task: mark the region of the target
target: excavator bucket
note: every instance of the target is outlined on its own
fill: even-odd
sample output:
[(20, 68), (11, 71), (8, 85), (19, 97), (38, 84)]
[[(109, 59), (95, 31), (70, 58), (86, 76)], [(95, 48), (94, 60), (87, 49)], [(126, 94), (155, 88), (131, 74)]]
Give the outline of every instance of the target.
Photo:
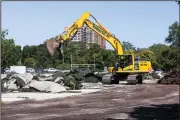
[(46, 47), (51, 55), (52, 57), (54, 55), (55, 51), (60, 45), (60, 43), (58, 41), (50, 39), (51, 40), (46, 40), (44, 43)]

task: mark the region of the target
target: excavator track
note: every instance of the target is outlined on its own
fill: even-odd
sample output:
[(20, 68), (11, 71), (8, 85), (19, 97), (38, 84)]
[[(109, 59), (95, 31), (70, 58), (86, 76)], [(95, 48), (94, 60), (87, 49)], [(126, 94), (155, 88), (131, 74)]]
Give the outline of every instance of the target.
[[(124, 79), (123, 80), (123, 81), (127, 81), (127, 84), (136, 85), (137, 83), (142, 84), (142, 76), (138, 74), (132, 74), (134, 75), (129, 75)], [(102, 79), (102, 83), (105, 84), (119, 84), (119, 81), (122, 81), (122, 79), (115, 79), (115, 76), (112, 74), (107, 74), (103, 76)], [(121, 78), (120, 76), (119, 78)]]
[(127, 78), (127, 84), (131, 84), (135, 85), (137, 82), (136, 78), (137, 76), (137, 75), (129, 75)]
[(113, 74), (107, 74), (103, 76), (102, 79), (102, 83), (105, 84), (112, 84), (112, 80), (114, 80)]

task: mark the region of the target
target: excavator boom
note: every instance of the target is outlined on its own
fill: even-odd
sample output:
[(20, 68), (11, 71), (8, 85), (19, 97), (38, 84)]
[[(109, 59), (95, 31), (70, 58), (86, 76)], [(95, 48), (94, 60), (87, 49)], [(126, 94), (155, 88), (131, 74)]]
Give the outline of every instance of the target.
[[(76, 35), (77, 31), (83, 27), (83, 25), (86, 25), (91, 29), (101, 36), (111, 44), (114, 49), (116, 53), (116, 54), (121, 55), (123, 54), (123, 49), (121, 44), (119, 40), (112, 34), (99, 23), (89, 12), (85, 12), (82, 16), (73, 23), (70, 27), (66, 28), (66, 29), (62, 34), (58, 35), (58, 37), (57, 39), (53, 41), (54, 40), (46, 40), (45, 43), (48, 49), (48, 50), (52, 56), (53, 56), (55, 49), (59, 47), (61, 45), (58, 45), (64, 42), (64, 41), (69, 40), (72, 36)], [(87, 19), (91, 17), (95, 20), (97, 24), (94, 23)]]

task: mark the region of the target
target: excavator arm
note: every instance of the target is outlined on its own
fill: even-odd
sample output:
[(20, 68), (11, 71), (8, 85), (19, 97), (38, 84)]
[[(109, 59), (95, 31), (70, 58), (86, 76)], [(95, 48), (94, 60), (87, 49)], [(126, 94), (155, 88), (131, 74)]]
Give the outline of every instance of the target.
[[(123, 49), (121, 44), (119, 40), (112, 34), (99, 23), (89, 12), (86, 12), (78, 19), (69, 27), (61, 34), (59, 35), (57, 39), (53, 41), (51, 40), (49, 40), (45, 41), (47, 47), (51, 55), (53, 55), (56, 48), (61, 48), (62, 43), (65, 41), (70, 39), (71, 37), (76, 35), (77, 31), (83, 27), (83, 25), (87, 25), (88, 27), (94, 31), (99, 35), (105, 40), (106, 40), (111, 44), (115, 51), (117, 55), (122, 55), (123, 53)], [(97, 24), (94, 23), (87, 19), (91, 17), (95, 20)]]
[(103, 25), (98, 24), (100, 25), (97, 25), (89, 20), (85, 20), (85, 24), (91, 29), (94, 31), (99, 35), (105, 40), (109, 42), (111, 44), (115, 51), (117, 55), (121, 55), (123, 54), (123, 50), (122, 46), (120, 42), (114, 35), (109, 32), (103, 27), (101, 26)]
[(88, 12), (85, 13), (70, 26), (71, 27), (66, 28), (66, 30), (60, 35), (59, 35), (57, 39), (60, 40), (61, 40), (61, 42), (68, 40), (70, 39), (68, 38), (72, 38), (70, 37), (76, 35), (77, 31), (81, 28), (83, 27), (84, 23), (84, 21), (88, 19), (89, 18), (91, 14)]

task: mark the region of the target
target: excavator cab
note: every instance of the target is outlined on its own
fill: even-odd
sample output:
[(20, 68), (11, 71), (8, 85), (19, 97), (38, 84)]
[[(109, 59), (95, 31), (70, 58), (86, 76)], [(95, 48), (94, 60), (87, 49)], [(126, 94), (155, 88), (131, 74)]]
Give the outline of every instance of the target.
[(126, 70), (132, 70), (132, 67), (129, 67), (133, 65), (133, 55), (118, 55), (117, 58), (118, 67), (120, 67), (123, 71), (126, 67)]

